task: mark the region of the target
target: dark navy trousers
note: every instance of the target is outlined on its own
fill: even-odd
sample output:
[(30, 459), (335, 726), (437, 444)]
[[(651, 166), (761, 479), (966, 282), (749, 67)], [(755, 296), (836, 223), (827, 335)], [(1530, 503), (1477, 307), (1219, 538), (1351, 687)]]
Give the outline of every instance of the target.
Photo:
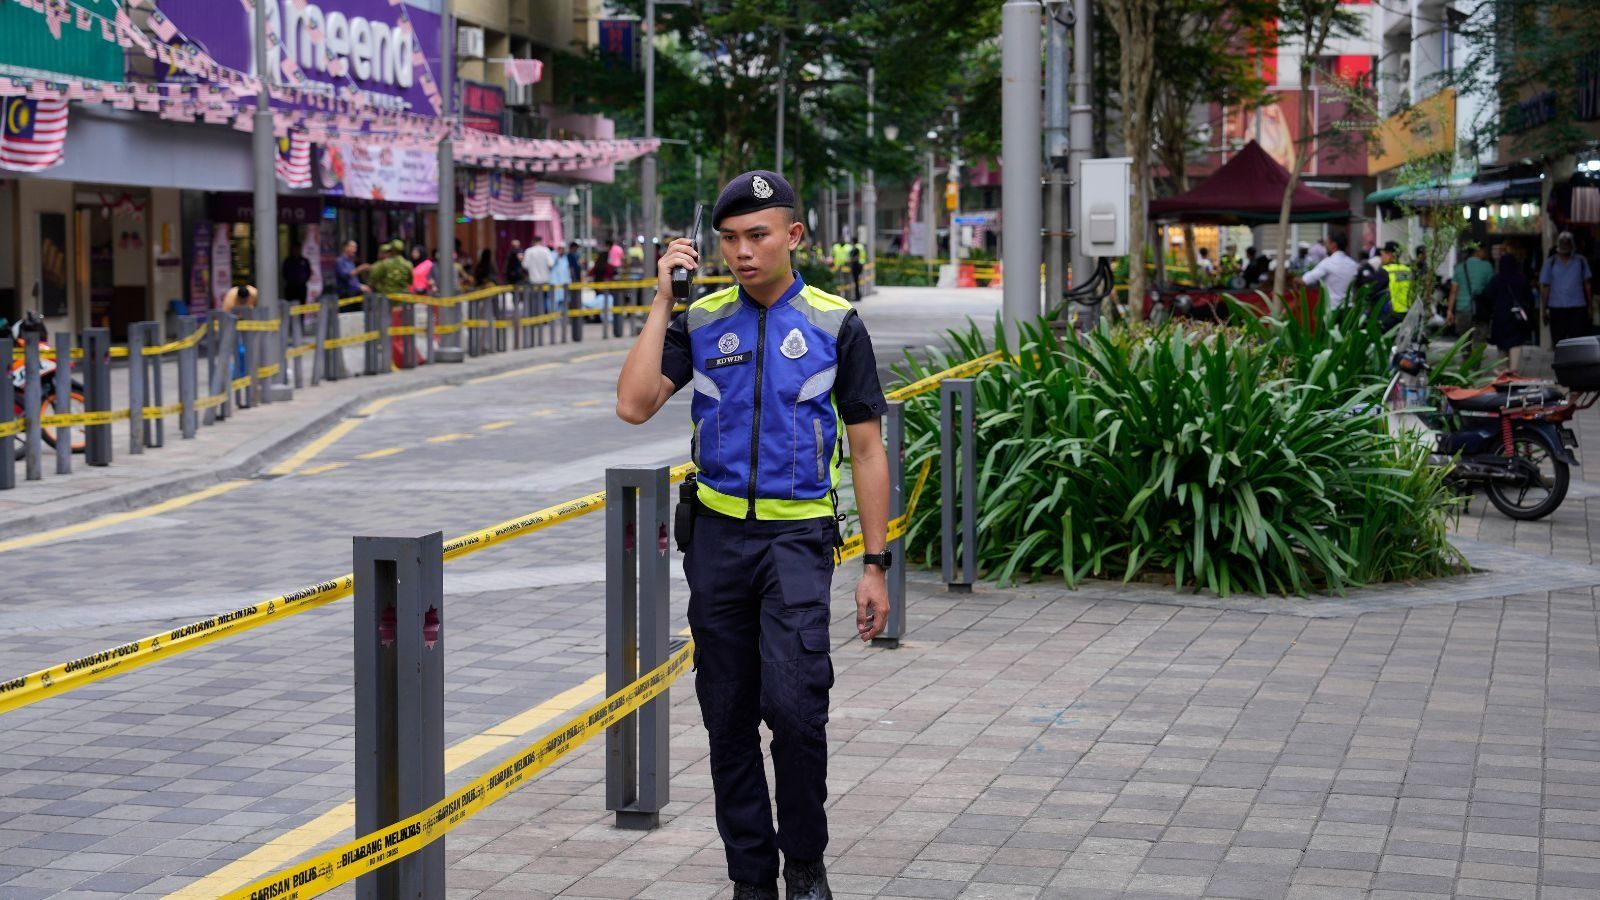
[[(828, 837), (825, 809), (827, 753), (825, 727), (833, 672), (829, 651), (829, 598), (833, 567), (834, 523), (828, 519), (793, 521), (744, 521), (702, 514), (697, 516), (683, 567), (690, 589), (688, 616), (696, 646), (696, 690), (709, 740), (716, 818), (732, 880), (758, 882), (777, 878), (780, 852), (793, 861), (821, 859)], [(771, 729), (777, 823), (775, 830), (757, 725), (764, 720)]]

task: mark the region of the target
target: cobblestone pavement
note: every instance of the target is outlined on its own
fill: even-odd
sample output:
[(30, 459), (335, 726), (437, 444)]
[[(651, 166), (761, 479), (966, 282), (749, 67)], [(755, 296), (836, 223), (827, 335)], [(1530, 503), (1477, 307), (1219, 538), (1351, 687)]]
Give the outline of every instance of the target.
[[(850, 638), (852, 577), (836, 578), (829, 868), (840, 897), (1592, 898), (1600, 894), (1600, 632), (1591, 523), (1600, 487), (1580, 475), (1566, 505), (1544, 523), (1511, 523), (1476, 499), (1459, 526), (1463, 548), (1482, 573), (1434, 584), (1302, 601), (1220, 601), (1099, 583), (1074, 592), (1046, 584), (952, 596), (925, 574), (913, 574), (908, 640), (897, 652), (866, 649)], [(351, 796), (348, 606), (337, 604), (8, 715), (0, 739), (0, 897), (164, 895), (240, 859), (249, 864)], [(292, 477), (264, 481), (181, 511), (177, 518), (16, 555), (0, 625), (0, 674), (18, 672), (148, 632), (162, 607), (188, 615), (347, 570), (349, 533), (456, 532), (594, 488), (598, 468), (617, 458), (675, 460), (682, 452), (677, 409), (642, 431), (614, 424), (607, 404), (575, 406), (608, 393), (615, 360), (406, 400), (373, 418)], [(672, 800), (654, 833), (615, 831), (604, 808), (602, 748), (592, 742), (447, 837), (451, 898), (728, 896), (691, 677), (672, 690)], [(458, 785), (543, 730), (520, 713), (601, 672), (597, 516), (448, 567), (447, 741), (527, 725), (495, 753), (457, 754), (449, 785)], [(902, 294), (914, 318), (873, 327), (879, 340), (919, 341), (918, 320), (945, 313), (946, 294)], [(1579, 420), (1584, 446), (1600, 449), (1600, 413)]]

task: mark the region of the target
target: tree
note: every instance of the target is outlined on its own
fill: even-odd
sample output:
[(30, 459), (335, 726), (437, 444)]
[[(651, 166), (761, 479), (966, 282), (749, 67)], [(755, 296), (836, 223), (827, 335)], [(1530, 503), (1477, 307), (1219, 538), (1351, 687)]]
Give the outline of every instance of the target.
[(1282, 0), (1279, 9), (1279, 31), (1282, 47), (1298, 44), (1300, 85), (1298, 112), (1299, 127), (1294, 144), (1294, 156), (1289, 178), (1285, 186), (1279, 213), (1276, 258), (1281, 262), (1275, 269), (1272, 303), (1276, 307), (1286, 286), (1289, 232), (1293, 195), (1316, 147), (1318, 138), (1315, 119), (1313, 83), (1319, 63), (1330, 40), (1360, 34), (1365, 24), (1363, 17), (1352, 11), (1344, 0)]
[[(1214, 102), (1226, 108), (1255, 108), (1267, 97), (1266, 86), (1253, 57), (1266, 46), (1267, 27), (1276, 13), (1275, 0), (1179, 0), (1173, 11), (1162, 19), (1153, 107), (1155, 155), (1162, 167), (1167, 170), (1175, 194), (1189, 190), (1188, 164), (1192, 153), (1205, 147), (1190, 123), (1192, 109)], [(1196, 264), (1192, 226), (1185, 226), (1185, 245), (1191, 270)]]
[(1134, 195), (1130, 213), (1128, 292), (1130, 313), (1135, 320), (1142, 318), (1146, 278), (1144, 264), (1151, 155), (1151, 125), (1156, 65), (1156, 47), (1161, 31), (1160, 24), (1180, 0), (1104, 0), (1100, 5), (1115, 32), (1122, 52), (1119, 82), (1122, 134), (1125, 150), (1130, 156)]

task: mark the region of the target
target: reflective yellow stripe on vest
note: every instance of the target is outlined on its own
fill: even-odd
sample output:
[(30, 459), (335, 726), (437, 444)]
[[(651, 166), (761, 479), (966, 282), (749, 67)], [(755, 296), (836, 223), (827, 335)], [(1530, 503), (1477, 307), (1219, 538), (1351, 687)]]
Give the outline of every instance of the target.
[(1397, 263), (1382, 266), (1388, 276), (1389, 286), (1390, 307), (1395, 314), (1403, 314), (1408, 312), (1411, 302), (1412, 270), (1407, 265)]

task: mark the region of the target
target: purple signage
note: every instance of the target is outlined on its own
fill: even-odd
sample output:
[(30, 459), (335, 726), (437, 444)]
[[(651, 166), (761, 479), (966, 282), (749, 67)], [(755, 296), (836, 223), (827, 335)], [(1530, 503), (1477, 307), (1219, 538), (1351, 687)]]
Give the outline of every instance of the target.
[[(266, 3), (270, 32), (278, 37), (272, 53), (277, 84), (335, 97), (353, 88), (375, 106), (429, 116), (436, 114), (427, 90), (435, 81), (425, 70), (438, 65), (440, 18), (436, 13), (383, 0), (261, 0)], [(160, 9), (178, 31), (171, 43), (195, 45), (223, 66), (245, 72), (253, 72), (250, 12), (244, 5), (216, 0), (162, 0)]]

